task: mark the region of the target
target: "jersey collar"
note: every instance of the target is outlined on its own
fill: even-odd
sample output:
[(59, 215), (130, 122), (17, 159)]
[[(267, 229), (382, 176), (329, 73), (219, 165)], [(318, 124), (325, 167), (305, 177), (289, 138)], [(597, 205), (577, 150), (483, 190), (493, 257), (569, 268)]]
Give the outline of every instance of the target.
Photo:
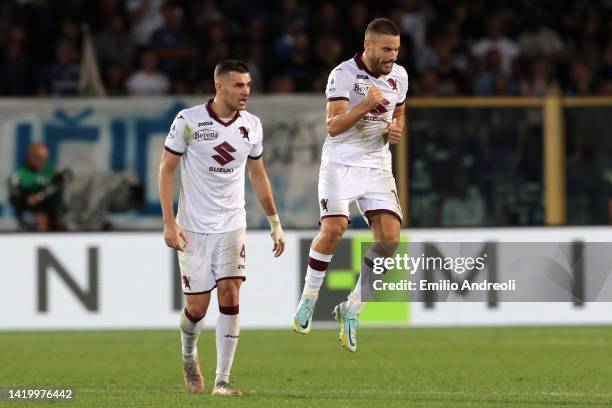
[(358, 52), (360, 53), (355, 54), (354, 59), (359, 69), (363, 70), (369, 74), (371, 76), (375, 78), (379, 78), (380, 76), (381, 75), (376, 75), (369, 70), (365, 64), (362, 59), (362, 56), (363, 52)]
[(240, 115), (239, 111), (236, 111), (236, 112), (233, 118), (226, 122), (219, 118), (217, 114), (213, 110), (211, 105), (214, 99), (210, 99), (205, 105), (207, 111), (210, 117), (222, 125), (226, 127), (230, 126), (233, 122), (237, 120)]

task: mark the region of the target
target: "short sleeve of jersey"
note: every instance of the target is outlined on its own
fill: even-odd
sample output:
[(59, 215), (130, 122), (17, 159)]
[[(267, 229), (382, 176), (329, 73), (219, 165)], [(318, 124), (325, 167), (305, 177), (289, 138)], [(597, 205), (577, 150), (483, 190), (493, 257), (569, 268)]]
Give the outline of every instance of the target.
[(258, 159), (262, 157), (263, 151), (263, 129), (260, 121), (258, 121), (255, 132), (256, 132), (256, 141), (253, 145), (249, 154), (249, 159)]
[(349, 100), (350, 92), (353, 86), (354, 78), (347, 70), (340, 66), (334, 69), (329, 76), (326, 88), (327, 101), (342, 100)]
[(403, 104), (405, 101), (408, 90), (409, 83), (407, 71), (402, 67), (401, 75), (401, 79), (399, 82), (399, 97), (397, 103), (398, 106)]
[(172, 123), (170, 130), (165, 141), (165, 149), (171, 153), (178, 155), (182, 155), (185, 151), (187, 147), (187, 140), (189, 140), (191, 130), (182, 113), (179, 113)]

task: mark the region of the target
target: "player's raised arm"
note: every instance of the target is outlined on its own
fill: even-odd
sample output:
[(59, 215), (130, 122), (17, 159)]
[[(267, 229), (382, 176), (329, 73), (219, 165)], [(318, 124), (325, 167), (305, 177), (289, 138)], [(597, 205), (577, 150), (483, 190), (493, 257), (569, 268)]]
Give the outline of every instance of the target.
[(280, 220), (278, 216), (273, 196), (271, 187), (264, 164), (262, 156), (255, 159), (249, 157), (247, 164), (249, 178), (255, 194), (267, 217), (271, 227), (271, 233), (274, 244), (273, 251), (276, 258), (284, 252), (285, 246), (285, 239)]
[(349, 129), (353, 126), (366, 114), (377, 107), (377, 106), (383, 99), (383, 95), (379, 88), (372, 86), (369, 89), (365, 98), (362, 102), (348, 110), (348, 100), (341, 99), (339, 100), (328, 100), (327, 107), (327, 115), (326, 128), (330, 136), (335, 136)]
[(162, 156), (159, 171), (158, 182), (164, 229), (164, 238), (166, 245), (179, 251), (183, 251), (183, 243), (187, 242), (186, 236), (180, 227), (175, 221), (173, 204), (174, 205), (173, 177), (177, 166), (180, 161), (180, 156), (170, 152), (164, 149)]

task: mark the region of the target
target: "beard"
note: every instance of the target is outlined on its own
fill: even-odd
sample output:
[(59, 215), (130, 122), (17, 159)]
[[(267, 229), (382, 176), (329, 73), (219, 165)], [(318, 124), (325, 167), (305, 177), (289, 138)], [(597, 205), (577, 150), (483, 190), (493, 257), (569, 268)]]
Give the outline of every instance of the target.
[(394, 60), (384, 60), (380, 58), (376, 58), (374, 62), (375, 62), (374, 66), (375, 66), (378, 72), (376, 73), (383, 75), (388, 75), (392, 70), (394, 62)]

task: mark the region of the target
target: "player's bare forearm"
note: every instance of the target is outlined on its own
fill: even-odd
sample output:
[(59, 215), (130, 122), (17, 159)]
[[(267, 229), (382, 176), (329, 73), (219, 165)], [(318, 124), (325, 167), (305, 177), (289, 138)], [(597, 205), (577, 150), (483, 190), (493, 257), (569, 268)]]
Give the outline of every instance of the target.
[(329, 134), (332, 137), (346, 131), (356, 124), (364, 115), (368, 113), (370, 109), (365, 104), (360, 104), (348, 110), (348, 101), (334, 101), (328, 103), (326, 127)]
[(180, 157), (172, 154), (164, 150), (160, 164), (158, 181), (159, 185), (159, 189), (160, 201), (162, 209), (163, 224), (174, 223), (174, 199), (173, 178), (177, 165), (180, 160)]
[(375, 86), (371, 86), (362, 102), (348, 110), (348, 100), (339, 100), (329, 101), (327, 105), (327, 116), (326, 127), (330, 136), (335, 136), (349, 129), (353, 126), (366, 114), (377, 107), (383, 100), (383, 95), (379, 88)]
[(176, 224), (174, 216), (174, 210), (173, 177), (177, 166), (180, 160), (180, 156), (175, 155), (164, 150), (160, 165), (158, 183), (159, 181), (159, 190), (164, 228), (164, 241), (168, 247), (173, 248), (179, 251), (183, 251), (187, 242), (187, 238), (183, 230)]
[(276, 208), (272, 193), (272, 189), (264, 166), (263, 157), (258, 159), (248, 159), (247, 164), (248, 172), (250, 181), (256, 196), (265, 213), (270, 223), (271, 231), (271, 236), (274, 243), (273, 252), (275, 257), (279, 256), (284, 252), (285, 246), (285, 239), (281, 224)]
[(403, 130), (405, 123), (405, 103), (399, 106), (396, 106), (393, 113), (393, 122), (394, 120), (396, 124), (403, 132)]
[(263, 161), (263, 157), (255, 160), (251, 159), (247, 161), (248, 172), (250, 181), (256, 196), (262, 208), (267, 216), (273, 215), (277, 213), (272, 191), (271, 185), (268, 178)]

